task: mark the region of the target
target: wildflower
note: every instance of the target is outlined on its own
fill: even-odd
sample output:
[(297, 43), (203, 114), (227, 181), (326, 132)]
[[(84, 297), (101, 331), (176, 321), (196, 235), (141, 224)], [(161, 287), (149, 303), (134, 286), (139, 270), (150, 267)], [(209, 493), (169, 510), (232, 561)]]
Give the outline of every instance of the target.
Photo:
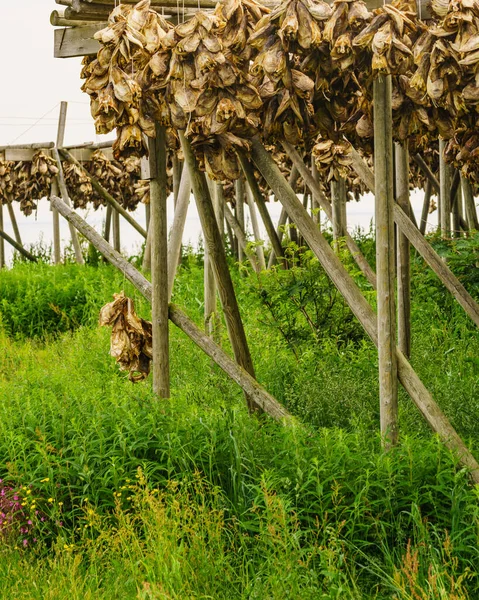
[(49, 477), (47, 477), (41, 480), (42, 484), (44, 482), (49, 482)]
[(49, 498), (48, 501), (49, 503), (53, 503), (54, 501), (54, 499), (53, 498)]

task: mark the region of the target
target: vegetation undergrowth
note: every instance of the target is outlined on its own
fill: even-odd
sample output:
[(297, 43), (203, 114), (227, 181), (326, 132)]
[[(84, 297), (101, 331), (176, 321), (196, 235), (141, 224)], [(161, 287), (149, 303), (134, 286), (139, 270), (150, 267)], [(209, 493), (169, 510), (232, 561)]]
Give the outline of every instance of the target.
[[(98, 309), (121, 289), (134, 298), (140, 315), (148, 319), (150, 309), (119, 273), (103, 264), (87, 267), (20, 264), (0, 275), (0, 398), (0, 528), (0, 576), (2, 597), (25, 599), (202, 598), (474, 599), (479, 596), (479, 488), (473, 486), (453, 455), (431, 434), (406, 396), (401, 397), (401, 444), (385, 455), (378, 434), (377, 353), (328, 281), (314, 258), (307, 253), (289, 270), (242, 277), (232, 271), (258, 378), (299, 419), (289, 427), (247, 414), (241, 392), (181, 333), (171, 325), (172, 398), (161, 402), (151, 394), (151, 381), (132, 385), (108, 354), (110, 330), (97, 327)], [(452, 422), (474, 451), (478, 444), (478, 335), (460, 308), (442, 297), (441, 287), (416, 257), (413, 261), (413, 364)], [(174, 298), (198, 323), (202, 323), (202, 268), (191, 255), (180, 271)], [(462, 276), (474, 294), (474, 275), (462, 261)], [(222, 342), (229, 347), (223, 327)]]

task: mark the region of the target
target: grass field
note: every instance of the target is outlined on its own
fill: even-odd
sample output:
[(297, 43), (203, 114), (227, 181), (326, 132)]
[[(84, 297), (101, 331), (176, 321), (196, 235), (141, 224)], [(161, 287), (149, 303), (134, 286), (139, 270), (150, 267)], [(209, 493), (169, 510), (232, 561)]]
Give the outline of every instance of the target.
[[(150, 309), (119, 273), (105, 265), (85, 267), (18, 264), (0, 275), (0, 451), (0, 597), (20, 599), (284, 599), (473, 599), (479, 597), (479, 488), (470, 485), (467, 473), (429, 430), (403, 391), (400, 397), (401, 444), (385, 455), (380, 448), (376, 352), (313, 259), (306, 255), (292, 271), (241, 277), (234, 268), (235, 284), (259, 381), (298, 418), (291, 427), (248, 415), (241, 392), (171, 324), (172, 399), (160, 402), (151, 394), (151, 380), (133, 386), (108, 354), (110, 330), (97, 327), (98, 310), (121, 288), (135, 299), (138, 314), (148, 319)], [(479, 337), (475, 328), (418, 260), (413, 260), (413, 365), (461, 435), (479, 458)], [(201, 325), (203, 300), (201, 261), (191, 255), (181, 270), (173, 299)], [(442, 252), (455, 252), (452, 263), (473, 294), (479, 297), (479, 279), (468, 254), (474, 246), (470, 242), (461, 261), (457, 249), (443, 248)], [(364, 292), (374, 302), (373, 294), (363, 282)], [(222, 329), (223, 345), (228, 348), (226, 332)]]

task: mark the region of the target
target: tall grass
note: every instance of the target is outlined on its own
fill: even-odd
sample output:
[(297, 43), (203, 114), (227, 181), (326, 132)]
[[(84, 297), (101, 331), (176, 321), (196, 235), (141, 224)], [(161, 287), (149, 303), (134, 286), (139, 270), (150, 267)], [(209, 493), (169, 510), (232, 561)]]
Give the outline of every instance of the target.
[[(171, 328), (172, 398), (161, 402), (152, 395), (149, 381), (132, 386), (108, 354), (109, 330), (96, 328), (98, 308), (122, 288), (132, 293), (121, 275), (108, 268), (20, 266), (0, 275), (3, 327), (0, 332), (0, 436), (0, 478), (16, 489), (27, 507), (33, 505), (45, 519), (36, 525), (36, 540), (23, 548), (21, 531), (13, 541), (0, 537), (2, 596), (11, 598), (352, 598), (458, 598), (478, 598), (479, 530), (478, 492), (452, 454), (419, 422), (417, 413), (405, 396), (401, 405), (402, 444), (384, 455), (377, 432), (376, 354), (368, 340), (337, 343), (336, 337), (295, 340), (296, 353), (260, 309), (262, 300), (247, 280), (235, 281), (259, 379), (298, 416), (301, 422), (289, 427), (247, 415), (241, 392), (177, 330)], [(477, 353), (477, 335), (458, 310), (452, 323), (433, 304), (415, 303), (413, 362), (458, 429), (474, 447), (478, 438), (474, 424), (477, 383), (474, 361), (467, 358)], [(191, 263), (181, 274), (175, 287), (176, 298), (199, 323), (202, 309), (201, 270)], [(58, 321), (46, 309), (53, 299), (66, 315)], [(137, 297), (139, 313), (148, 318), (149, 307)]]

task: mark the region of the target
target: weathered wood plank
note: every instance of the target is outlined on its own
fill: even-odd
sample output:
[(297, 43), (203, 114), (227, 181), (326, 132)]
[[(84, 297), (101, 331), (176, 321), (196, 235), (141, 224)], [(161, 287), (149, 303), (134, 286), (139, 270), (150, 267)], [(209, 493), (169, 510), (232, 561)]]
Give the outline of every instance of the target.
[(89, 55), (96, 55), (101, 46), (99, 42), (93, 38), (95, 33), (106, 26), (106, 22), (78, 27), (57, 29), (54, 32), (54, 58), (61, 58), (79, 57)]

